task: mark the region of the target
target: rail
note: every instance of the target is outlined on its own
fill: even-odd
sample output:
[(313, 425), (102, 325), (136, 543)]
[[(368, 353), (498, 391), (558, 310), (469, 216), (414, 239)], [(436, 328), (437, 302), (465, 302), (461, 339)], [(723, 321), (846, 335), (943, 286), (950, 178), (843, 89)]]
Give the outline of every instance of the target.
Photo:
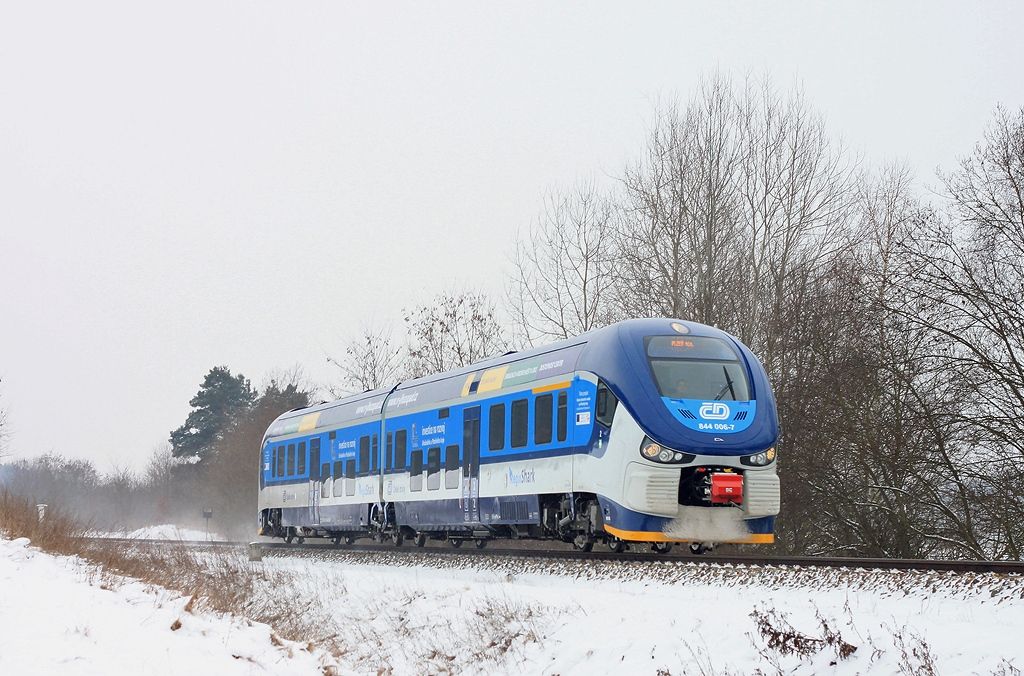
[(493, 548), (453, 548), (445, 546), (432, 546), (424, 547), (384, 545), (337, 545), (330, 543), (304, 543), (185, 540), (114, 538), (86, 538), (94, 543), (225, 548), (247, 548), (251, 558), (259, 560), (265, 553), (277, 555), (295, 552), (347, 553), (428, 554), (432, 556), (495, 557), (593, 561), (643, 562), (648, 563), (788, 567), (804, 567), (885, 570), (939, 571), (961, 573), (991, 573), (1024, 575), (1024, 562), (1016, 561), (938, 560), (837, 557), (795, 556), (732, 555), (714, 553), (702, 555), (661, 554), (642, 552), (585, 552), (569, 550)]

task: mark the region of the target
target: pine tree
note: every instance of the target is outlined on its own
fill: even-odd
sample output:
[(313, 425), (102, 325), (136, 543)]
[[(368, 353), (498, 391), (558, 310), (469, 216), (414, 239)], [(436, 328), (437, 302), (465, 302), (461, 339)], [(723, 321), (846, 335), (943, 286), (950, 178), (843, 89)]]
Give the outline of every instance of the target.
[(192, 409), (183, 425), (169, 434), (173, 455), (177, 457), (194, 457), (201, 461), (210, 456), (212, 449), (241, 417), (246, 415), (257, 397), (248, 379), (241, 374), (233, 375), (226, 366), (213, 367), (205, 377), (198, 392), (189, 402)]

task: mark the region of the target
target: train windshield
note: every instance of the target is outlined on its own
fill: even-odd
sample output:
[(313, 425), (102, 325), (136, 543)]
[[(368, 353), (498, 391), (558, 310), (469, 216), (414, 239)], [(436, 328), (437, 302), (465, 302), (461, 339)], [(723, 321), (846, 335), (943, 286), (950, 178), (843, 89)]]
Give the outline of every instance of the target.
[(691, 336), (654, 336), (647, 339), (647, 354), (658, 389), (662, 396), (675, 399), (743, 401), (749, 401), (749, 387), (745, 369), (736, 352), (729, 344), (719, 338)]

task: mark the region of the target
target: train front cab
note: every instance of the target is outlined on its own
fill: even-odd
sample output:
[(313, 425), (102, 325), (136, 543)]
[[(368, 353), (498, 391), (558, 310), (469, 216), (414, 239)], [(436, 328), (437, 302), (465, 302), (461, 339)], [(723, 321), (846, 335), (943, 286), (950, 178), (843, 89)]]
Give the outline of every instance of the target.
[[(628, 542), (668, 543), (687, 542), (698, 551), (717, 543), (764, 544), (774, 543), (774, 521), (780, 507), (780, 484), (776, 469), (777, 419), (763, 369), (752, 355), (723, 336), (650, 336), (644, 339), (644, 356), (650, 371), (634, 370), (632, 374), (642, 387), (656, 388), (656, 405), (665, 406), (671, 416), (672, 427), (652, 425), (662, 433), (655, 436), (650, 424), (652, 411), (644, 408), (643, 402), (620, 401), (608, 384), (596, 377), (596, 443), (577, 471), (576, 478), (597, 496), (603, 530), (610, 539)], [(714, 447), (740, 435), (754, 440), (749, 447), (718, 452)], [(587, 461), (597, 455), (603, 462)], [(758, 412), (757, 389), (762, 403)]]

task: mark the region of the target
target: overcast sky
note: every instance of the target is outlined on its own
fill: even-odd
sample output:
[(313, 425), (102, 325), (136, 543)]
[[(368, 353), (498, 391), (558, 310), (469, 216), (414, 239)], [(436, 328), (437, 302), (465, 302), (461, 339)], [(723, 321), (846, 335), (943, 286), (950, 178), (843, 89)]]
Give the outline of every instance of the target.
[(698, 78), (717, 69), (740, 76), (769, 74), (783, 88), (799, 83), (832, 130), (871, 164), (903, 159), (926, 186), (977, 142), (995, 105), (1024, 106), (1024, 3), (822, 3), (432, 3), (397, 5), (326, 3), (204, 2), (191, 3), (4, 2), (0, 30), (0, 406), (8, 409), (16, 458), (48, 451), (93, 459), (103, 471), (118, 463), (138, 467), (184, 418), (202, 376), (222, 363), (260, 383), (270, 371), (298, 364), (318, 383), (333, 376), (324, 359), (364, 322), (385, 322), (444, 288), (464, 285), (500, 295), (515, 231), (535, 219), (544, 191), (588, 177), (612, 176), (637, 155), (656, 100), (691, 94)]

